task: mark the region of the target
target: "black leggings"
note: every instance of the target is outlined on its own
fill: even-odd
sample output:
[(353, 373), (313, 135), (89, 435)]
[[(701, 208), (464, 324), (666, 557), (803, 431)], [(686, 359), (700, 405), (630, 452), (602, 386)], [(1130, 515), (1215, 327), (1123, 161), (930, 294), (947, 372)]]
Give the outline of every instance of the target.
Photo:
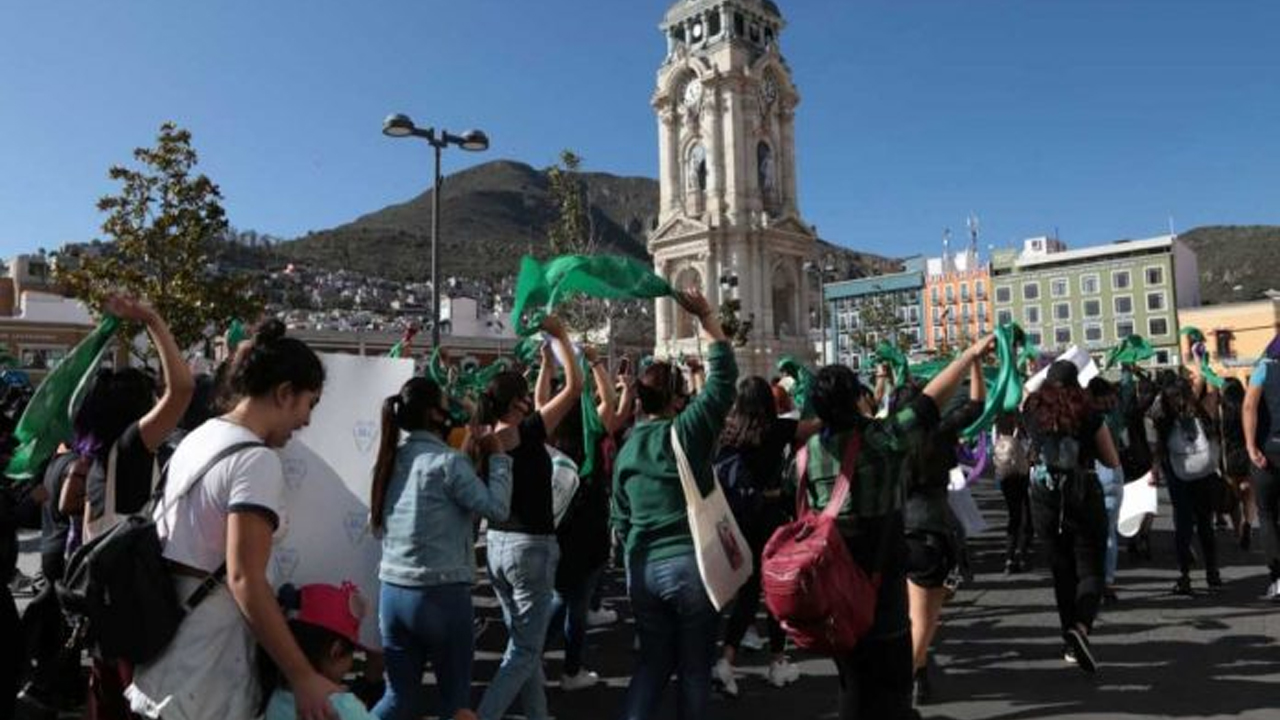
[(1104, 574), (1107, 518), (1100, 485), (1092, 475), (1081, 474), (1067, 479), (1060, 490), (1050, 490), (1040, 483), (1031, 483), (1032, 510), (1037, 533), (1043, 542), (1053, 577), (1055, 597), (1063, 633), (1078, 624), (1090, 630), (1096, 617), (1104, 580)]
[(1030, 498), (1029, 479), (1027, 475), (1014, 475), (1000, 478), (999, 485), (1005, 500), (1008, 514), (1008, 522), (1006, 527), (1007, 545), (1007, 558), (1018, 556), (1025, 556), (1029, 549), (1033, 536), (1033, 529)]
[(1258, 508), (1259, 532), (1262, 549), (1273, 581), (1280, 579), (1280, 453), (1268, 447), (1266, 455), (1268, 467), (1264, 470), (1251, 465), (1251, 478)]
[(1217, 571), (1216, 539), (1213, 524), (1213, 508), (1214, 484), (1218, 481), (1216, 475), (1192, 481), (1182, 481), (1169, 472), (1168, 486), (1174, 512), (1175, 540), (1176, 552), (1180, 571), (1184, 576), (1189, 573), (1192, 562), (1191, 546), (1193, 534), (1198, 535), (1204, 558), (1205, 570), (1212, 572)]
[[(761, 603), (761, 586), (762, 558), (764, 547), (778, 523), (769, 521), (744, 528), (753, 553), (754, 571), (752, 575), (738, 593), (727, 623), (722, 643), (737, 650), (748, 628), (754, 622)], [(786, 635), (780, 623), (766, 610), (770, 651), (776, 655), (785, 652)]]

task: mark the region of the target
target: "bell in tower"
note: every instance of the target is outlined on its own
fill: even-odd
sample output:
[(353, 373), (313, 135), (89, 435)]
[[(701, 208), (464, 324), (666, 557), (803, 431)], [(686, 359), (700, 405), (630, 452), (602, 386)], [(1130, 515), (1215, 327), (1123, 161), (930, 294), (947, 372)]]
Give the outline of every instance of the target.
[[(739, 365), (763, 374), (784, 354), (808, 361), (815, 354), (809, 333), (804, 262), (812, 256), (815, 236), (800, 215), (796, 189), (794, 111), (800, 99), (779, 43), (786, 22), (772, 0), (680, 0), (669, 8), (661, 24), (668, 50), (658, 73), (652, 104), (658, 119), (660, 179), (660, 222), (648, 241), (658, 273), (674, 283), (694, 278), (712, 301), (738, 301), (740, 319), (751, 321), (753, 328), (744, 347), (738, 350)], [(656, 356), (699, 354), (701, 347), (672, 301), (658, 300)]]

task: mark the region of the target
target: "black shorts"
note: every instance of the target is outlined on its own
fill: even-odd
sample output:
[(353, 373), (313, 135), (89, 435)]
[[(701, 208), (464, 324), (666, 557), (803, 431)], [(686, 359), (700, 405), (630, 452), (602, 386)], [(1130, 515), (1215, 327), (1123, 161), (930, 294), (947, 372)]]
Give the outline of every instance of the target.
[(941, 588), (957, 562), (957, 553), (954, 538), (948, 533), (925, 531), (911, 531), (906, 536), (907, 555), (906, 574), (908, 579), (917, 586), (927, 588)]

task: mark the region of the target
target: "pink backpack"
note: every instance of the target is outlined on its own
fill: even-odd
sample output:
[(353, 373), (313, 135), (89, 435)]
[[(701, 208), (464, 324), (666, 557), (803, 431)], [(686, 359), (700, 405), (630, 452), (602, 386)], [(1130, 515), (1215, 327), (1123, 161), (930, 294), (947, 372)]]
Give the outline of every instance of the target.
[(853, 649), (870, 628), (874, 619), (877, 593), (880, 583), (879, 575), (870, 576), (854, 560), (836, 524), (836, 518), (851, 493), (850, 474), (854, 471), (861, 441), (861, 433), (853, 436), (846, 447), (839, 474), (829, 502), (821, 514), (809, 508), (807, 489), (807, 468), (810, 446), (802, 447), (797, 456), (797, 520), (777, 529), (765, 547), (762, 566), (762, 586), (767, 607), (800, 648), (830, 654), (844, 653)]

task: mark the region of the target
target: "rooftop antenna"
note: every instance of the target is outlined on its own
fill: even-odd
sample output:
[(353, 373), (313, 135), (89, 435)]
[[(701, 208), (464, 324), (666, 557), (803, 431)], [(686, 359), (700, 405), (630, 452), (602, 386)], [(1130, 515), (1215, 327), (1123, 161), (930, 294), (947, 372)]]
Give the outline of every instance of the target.
[(979, 217), (972, 211), (967, 219), (967, 225), (970, 237), (969, 250), (970, 261), (976, 261), (978, 250), (979, 224)]
[(1175, 228), (1174, 219), (1171, 213), (1168, 217), (1169, 234), (1176, 237), (1177, 233), (1176, 234)]
[(949, 228), (944, 228), (942, 239), (943, 248), (942, 263), (942, 272), (945, 274), (950, 271), (949, 245), (951, 236), (951, 232)]

